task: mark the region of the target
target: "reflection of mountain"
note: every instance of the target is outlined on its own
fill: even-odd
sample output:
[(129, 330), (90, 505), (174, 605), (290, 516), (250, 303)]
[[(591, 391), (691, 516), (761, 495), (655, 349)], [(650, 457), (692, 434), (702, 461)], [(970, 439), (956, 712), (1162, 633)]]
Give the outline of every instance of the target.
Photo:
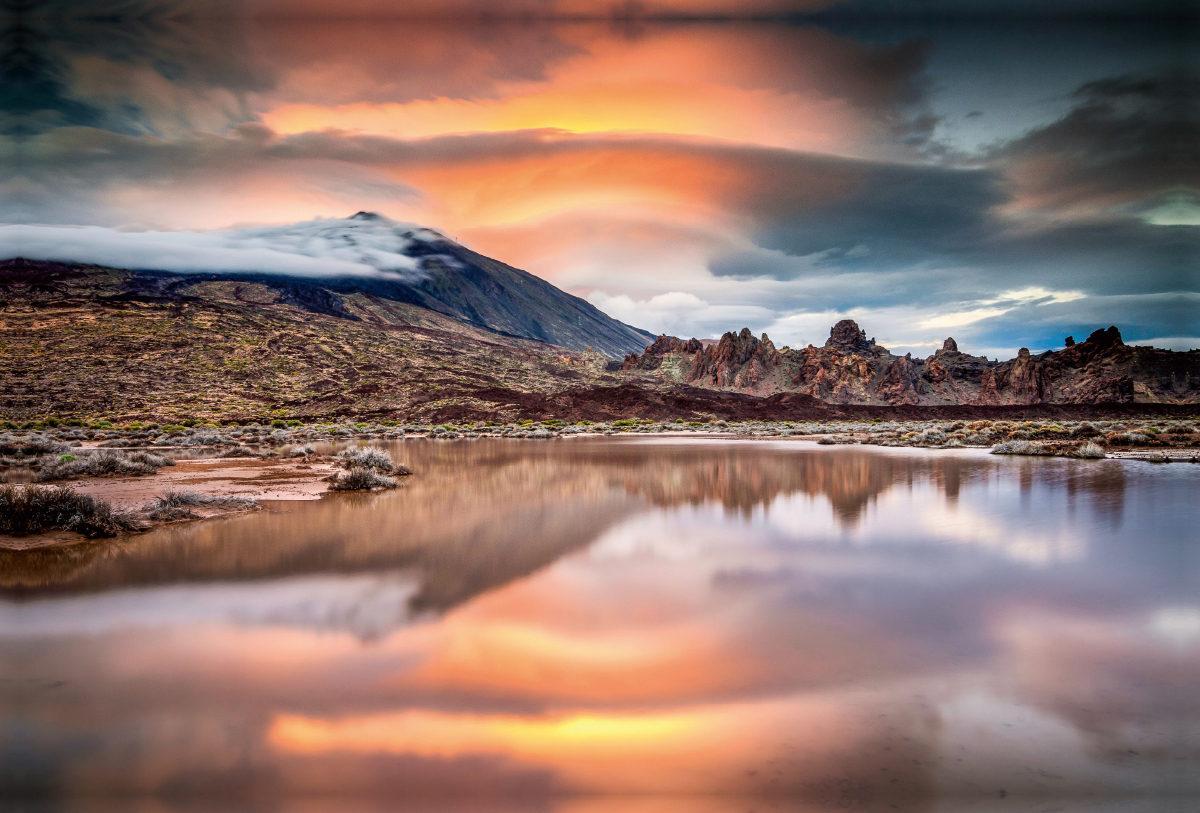
[(727, 509), (748, 517), (754, 508), (770, 504), (777, 496), (799, 493), (828, 498), (841, 522), (855, 523), (864, 508), (898, 478), (895, 462), (902, 461), (911, 465), (899, 467), (910, 470), (913, 459), (891, 458), (867, 452), (845, 450), (837, 454), (796, 454), (726, 446), (708, 450), (703, 455), (682, 460), (654, 458), (625, 478), (626, 490), (644, 496), (655, 505), (668, 506), (717, 502)]
[(420, 587), (410, 604), (413, 609), (444, 610), (484, 591), (530, 573), (585, 545), (647, 503), (663, 507), (717, 503), (744, 516), (782, 495), (801, 494), (828, 499), (839, 522), (854, 525), (873, 500), (893, 486), (932, 481), (952, 502), (965, 484), (996, 476), (997, 466), (1022, 465), (1018, 475), (1024, 489), (1043, 477), (1066, 486), (1070, 495), (1089, 493), (1103, 509), (1119, 517), (1125, 482), (1117, 466), (1037, 465), (987, 458), (843, 448), (828, 450), (799, 444), (769, 445), (756, 443), (652, 444), (592, 440), (541, 444), (501, 442), (445, 443), (410, 441), (394, 446), (395, 453), (418, 472), (401, 491), (376, 495), (331, 495), (318, 502), (287, 505), (279, 510), (198, 525), (167, 528), (119, 543), (3, 554), (4, 587), (20, 594), (106, 590), (124, 586), (275, 579), (310, 574), (376, 573), (406, 569), (417, 571)]

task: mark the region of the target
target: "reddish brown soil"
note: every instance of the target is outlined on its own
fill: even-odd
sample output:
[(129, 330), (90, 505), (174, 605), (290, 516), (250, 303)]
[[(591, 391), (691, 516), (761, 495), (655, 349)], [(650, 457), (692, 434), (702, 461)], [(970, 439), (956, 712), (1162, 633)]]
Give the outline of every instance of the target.
[(609, 420), (621, 418), (669, 419), (674, 417), (737, 420), (870, 420), (876, 418), (898, 420), (1058, 419), (1073, 420), (1149, 416), (1200, 417), (1200, 405), (1132, 404), (993, 406), (870, 406), (827, 404), (801, 393), (783, 393), (767, 397), (684, 386), (662, 391), (645, 389), (633, 383), (612, 387), (586, 387), (555, 393), (522, 392), (493, 386), (457, 393), (475, 404), (441, 407), (431, 418), (440, 421), (486, 420), (515, 413), (520, 419)]

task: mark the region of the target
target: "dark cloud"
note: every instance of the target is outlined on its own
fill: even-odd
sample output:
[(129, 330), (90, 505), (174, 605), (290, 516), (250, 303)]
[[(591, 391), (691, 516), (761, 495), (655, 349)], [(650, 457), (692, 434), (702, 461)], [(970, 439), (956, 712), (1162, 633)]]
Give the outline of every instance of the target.
[(997, 148), (987, 158), (988, 163), (1002, 168), (1014, 193), (1029, 208), (1049, 211), (1079, 209), (1085, 214), (1108, 210), (1144, 211), (1178, 189), (1200, 195), (1200, 80), (1180, 70), (1141, 76), (1122, 76), (1096, 80), (1083, 85), (1072, 95), (1076, 105), (1064, 118)]

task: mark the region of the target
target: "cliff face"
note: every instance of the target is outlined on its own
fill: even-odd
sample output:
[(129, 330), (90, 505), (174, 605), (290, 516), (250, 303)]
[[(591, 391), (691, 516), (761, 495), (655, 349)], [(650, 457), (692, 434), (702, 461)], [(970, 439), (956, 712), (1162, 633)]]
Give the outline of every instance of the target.
[(961, 352), (953, 338), (948, 338), (941, 349), (925, 359), (895, 356), (867, 336), (853, 320), (844, 320), (835, 325), (824, 347), (776, 348), (766, 335), (756, 339), (748, 329), (724, 335), (718, 343), (705, 347), (697, 340), (684, 341), (661, 335), (643, 354), (627, 356), (623, 369), (649, 371), (694, 385), (766, 395), (782, 392), (800, 392), (827, 403), (878, 405), (1007, 405), (1129, 403), (1200, 403), (1200, 350), (1184, 353), (1125, 345), (1116, 326), (1094, 332), (1086, 341), (1035, 356), (1023, 347), (1015, 359), (999, 362)]

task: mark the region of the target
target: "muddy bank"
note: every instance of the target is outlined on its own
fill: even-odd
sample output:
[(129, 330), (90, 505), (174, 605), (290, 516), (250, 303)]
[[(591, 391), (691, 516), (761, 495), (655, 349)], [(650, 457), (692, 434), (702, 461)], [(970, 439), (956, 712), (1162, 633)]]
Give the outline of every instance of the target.
[(525, 392), (496, 387), (441, 393), (444, 401), (458, 396), (459, 402), (439, 407), (426, 418), (435, 421), (550, 419), (599, 421), (628, 418), (672, 419), (676, 418), (775, 421), (884, 420), (928, 421), (957, 420), (1082, 420), (1106, 418), (1200, 417), (1200, 405), (1151, 404), (1147, 403), (1043, 404), (1020, 406), (870, 406), (827, 403), (801, 393), (789, 392), (763, 397), (743, 393), (684, 386), (663, 390), (648, 389), (632, 383), (619, 386), (578, 388), (555, 393)]
[[(64, 483), (77, 493), (101, 501), (132, 520), (143, 530), (169, 523), (195, 521), (258, 510), (260, 501), (316, 500), (327, 491), (340, 469), (334, 462), (248, 458), (182, 460), (153, 474), (137, 476), (91, 477)], [(16, 537), (0, 534), (0, 550), (27, 550), (68, 545), (81, 541), (85, 537), (70, 531), (56, 531)]]

